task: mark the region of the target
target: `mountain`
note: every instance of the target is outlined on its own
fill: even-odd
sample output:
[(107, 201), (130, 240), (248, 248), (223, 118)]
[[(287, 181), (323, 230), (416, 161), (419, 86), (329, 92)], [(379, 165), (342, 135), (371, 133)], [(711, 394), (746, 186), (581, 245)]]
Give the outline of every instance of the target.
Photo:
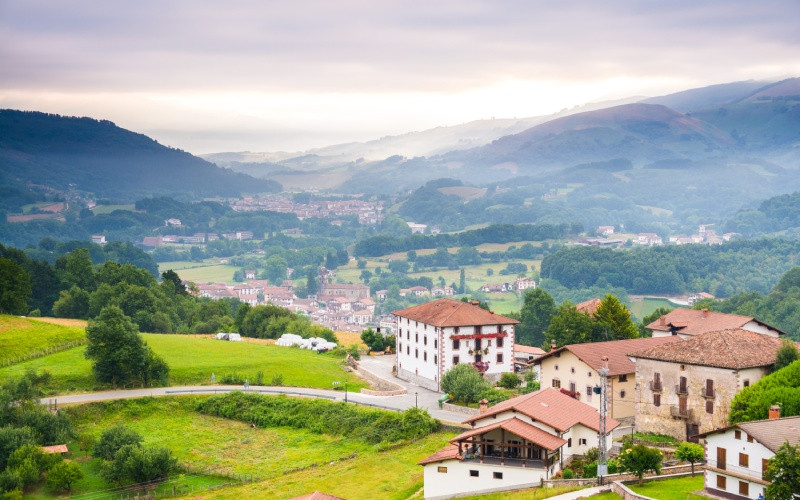
[(709, 109), (718, 106), (738, 101), (765, 87), (769, 82), (750, 80), (715, 85), (683, 91), (663, 96), (647, 98), (640, 102), (647, 104), (660, 104), (683, 113)]
[(147, 137), (118, 127), (110, 121), (71, 117), (35, 112), (26, 112), (6, 109), (0, 111), (0, 185), (23, 190), (29, 182), (60, 190), (74, 188), (101, 198), (110, 198), (124, 202), (130, 202), (145, 196), (166, 195), (192, 199), (214, 196), (237, 196), (241, 193), (280, 191), (280, 185), (272, 180), (259, 179), (219, 167), (183, 151), (166, 147)]

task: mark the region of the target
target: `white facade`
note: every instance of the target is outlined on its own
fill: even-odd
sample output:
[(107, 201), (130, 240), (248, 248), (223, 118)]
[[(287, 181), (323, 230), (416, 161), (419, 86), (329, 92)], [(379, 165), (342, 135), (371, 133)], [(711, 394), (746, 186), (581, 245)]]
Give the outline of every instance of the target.
[(500, 465), (480, 464), (453, 459), (440, 462), (426, 464), (424, 468), (424, 499), (443, 499), (457, 496), (470, 495), (539, 486), (545, 475), (545, 469), (515, 468)]
[[(756, 440), (748, 436), (746, 432), (737, 428), (731, 428), (726, 431), (708, 435), (705, 439), (706, 460), (707, 464), (704, 479), (705, 487), (710, 493), (722, 492), (734, 498), (742, 498), (757, 499), (760, 495), (764, 495), (767, 482), (762, 478), (765, 461), (773, 457), (774, 453)], [(724, 454), (725, 463), (720, 460)]]

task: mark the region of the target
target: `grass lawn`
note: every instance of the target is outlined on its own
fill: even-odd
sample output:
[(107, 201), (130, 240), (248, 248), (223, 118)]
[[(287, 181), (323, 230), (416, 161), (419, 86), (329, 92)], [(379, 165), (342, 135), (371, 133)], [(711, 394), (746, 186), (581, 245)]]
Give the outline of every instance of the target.
[(627, 485), (630, 489), (637, 493), (660, 500), (681, 500), (709, 498), (705, 496), (692, 494), (692, 492), (702, 490), (704, 486), (703, 474), (699, 473), (693, 477), (689, 476), (666, 480), (645, 482), (640, 486), (634, 483)]
[(95, 215), (103, 214), (107, 214), (111, 213), (116, 210), (120, 210), (135, 211), (135, 207), (132, 203), (128, 205), (98, 205), (93, 208), (92, 211)]
[(587, 497), (591, 500), (622, 500), (622, 497), (612, 491), (608, 491), (610, 492), (606, 492)]
[(13, 359), (33, 353), (85, 338), (85, 332), (82, 327), (61, 325), (43, 321), (38, 321), (28, 318), (6, 315), (0, 315), (0, 362)]
[[(480, 495), (463, 497), (466, 500), (505, 500), (510, 498), (521, 499), (543, 499), (559, 495), (573, 491), (577, 491), (585, 488), (577, 487), (560, 487), (544, 488), (539, 487), (532, 488)], [(590, 497), (594, 499), (598, 497)]]
[(670, 309), (674, 309), (680, 306), (666, 299), (658, 298), (645, 298), (640, 301), (632, 301), (631, 303), (630, 310), (635, 317), (640, 319), (654, 312), (656, 309), (661, 307)]
[(212, 282), (219, 282), (234, 283), (233, 278), (233, 274), (239, 269), (238, 267), (224, 264), (208, 265), (203, 265), (195, 267), (182, 269), (176, 269), (165, 265), (166, 263), (159, 264), (159, 269), (174, 269), (181, 279), (199, 283)]
[[(224, 342), (208, 338), (200, 338), (177, 335), (143, 334), (144, 339), (170, 366), (170, 385), (211, 384), (210, 377), (213, 372), (219, 381), (224, 375), (237, 374), (250, 379), (252, 384), (259, 371), (263, 372), (265, 383), (269, 383), (274, 375), (282, 374), (284, 386), (331, 388), (332, 381), (348, 381), (355, 392), (368, 385), (353, 374), (343, 371), (340, 365), (340, 359), (306, 350), (253, 343)], [(26, 369), (47, 370), (52, 374), (50, 385), (46, 388), (50, 394), (98, 390), (104, 388), (96, 384), (91, 373), (91, 363), (83, 356), (83, 346), (0, 369), (0, 378), (22, 375)]]

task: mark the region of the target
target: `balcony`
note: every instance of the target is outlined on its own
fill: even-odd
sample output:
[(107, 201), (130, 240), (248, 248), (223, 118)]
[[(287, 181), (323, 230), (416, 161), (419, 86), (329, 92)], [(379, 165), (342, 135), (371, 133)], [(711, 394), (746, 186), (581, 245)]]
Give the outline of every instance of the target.
[(682, 385), (678, 384), (676, 385), (675, 386), (675, 390), (676, 394), (681, 395), (688, 395), (688, 386), (686, 385)]
[(655, 381), (651, 380), (648, 384), (649, 389), (653, 392), (662, 392), (663, 388), (662, 382), (660, 381)]
[(704, 387), (701, 392), (703, 398), (708, 399), (715, 399), (715, 390), (712, 388)]
[(693, 411), (688, 408), (682, 408), (679, 406), (670, 406), (670, 413), (673, 418), (677, 418), (689, 420), (693, 420)]

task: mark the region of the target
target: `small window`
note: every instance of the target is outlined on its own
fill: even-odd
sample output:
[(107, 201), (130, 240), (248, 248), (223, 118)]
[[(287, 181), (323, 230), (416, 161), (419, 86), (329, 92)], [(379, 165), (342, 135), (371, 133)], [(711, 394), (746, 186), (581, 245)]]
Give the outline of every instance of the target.
[(735, 439), (740, 440), (741, 440), (741, 431), (739, 430), (735, 430), (734, 437), (735, 435)]
[(407, 340), (410, 340), (410, 330), (407, 330)]
[(416, 358), (420, 357), (418, 355), (418, 349), (415, 349), (415, 358)]
[(560, 380), (558, 379), (552, 379), (552, 387), (557, 389), (561, 387)]
[(752, 436), (751, 435), (747, 435), (747, 442), (751, 443), (755, 441), (754, 440)]
[(453, 365), (458, 365), (459, 363), (459, 356), (453, 356)]
[(577, 392), (577, 388), (575, 383), (574, 382), (570, 382), (569, 385), (569, 390), (574, 393), (575, 392)]
[(460, 329), (457, 325), (455, 328), (454, 326), (454, 333), (457, 334), (459, 333)]
[(434, 348), (438, 348), (438, 339), (434, 339)]
[(401, 353), (402, 351), (402, 343), (400, 342), (398, 342), (398, 349)]
[(739, 494), (743, 496), (749, 496), (749, 482), (743, 481), (739, 481)]
[(762, 474), (761, 478), (764, 480), (766, 480), (765, 475), (767, 471), (768, 467), (769, 459), (762, 459)]
[(460, 340), (453, 340), (453, 350), (459, 350), (460, 348)]
[(575, 368), (573, 367), (571, 367), (571, 373), (575, 374), (573, 373), (575, 373)]
[(425, 350), (423, 353), (423, 360), (426, 361), (427, 361), (427, 353)]
[(503, 479), (503, 473), (501, 472), (493, 472), (493, 478), (496, 479)]
[(427, 338), (426, 334), (423, 338), (423, 344), (426, 345), (427, 345)]
[(726, 477), (722, 475), (717, 475), (716, 478), (716, 483), (717, 489), (724, 490), (726, 490)]
[(622, 374), (624, 375), (619, 375), (619, 382), (627, 382), (627, 374)]
[(433, 360), (434, 364), (438, 364), (437, 355), (434, 355), (434, 356)]
[(555, 370), (557, 371), (559, 369), (559, 365), (556, 364), (554, 367)]
[(479, 477), (479, 471), (477, 470), (470, 470), (470, 477)]
[(418, 344), (419, 340), (419, 334), (417, 333), (415, 333), (415, 342), (417, 342)]
[(501, 337), (500, 337), (496, 339), (496, 345), (498, 348), (502, 348), (504, 345), (504, 339)]
[(708, 400), (707, 402), (706, 400), (706, 412), (709, 414), (713, 414), (714, 412), (714, 405), (712, 400)]
[(410, 355), (410, 346), (407, 346), (407, 355)]
[(626, 392), (627, 391), (623, 390), (621, 391), (620, 392), (620, 398), (623, 399), (626, 397)]
[(568, 447), (571, 447), (572, 445), (572, 438), (568, 438), (568, 444), (567, 442)]
[(592, 372), (590, 371), (588, 372), (587, 373), (587, 377), (591, 377), (592, 376)]
[(743, 383), (744, 388), (745, 387), (749, 387), (750, 386), (750, 382), (749, 379), (745, 379)]
[(739, 453), (739, 465), (742, 467), (749, 467), (749, 455), (743, 453)]
[(653, 403), (654, 407), (660, 407), (661, 403), (661, 394), (653, 394)]
[(447, 473), (448, 471), (446, 466), (438, 466), (437, 468), (437, 472), (442, 473)]
[(503, 354), (501, 353), (497, 353), (496, 357), (496, 361), (498, 364), (502, 364), (503, 362)]
[(482, 330), (482, 327), (480, 326), (475, 326), (474, 330), (475, 330), (474, 334), (481, 334)]
[(579, 445), (586, 445), (587, 443), (587, 439), (585, 438), (580, 438), (579, 441)]

